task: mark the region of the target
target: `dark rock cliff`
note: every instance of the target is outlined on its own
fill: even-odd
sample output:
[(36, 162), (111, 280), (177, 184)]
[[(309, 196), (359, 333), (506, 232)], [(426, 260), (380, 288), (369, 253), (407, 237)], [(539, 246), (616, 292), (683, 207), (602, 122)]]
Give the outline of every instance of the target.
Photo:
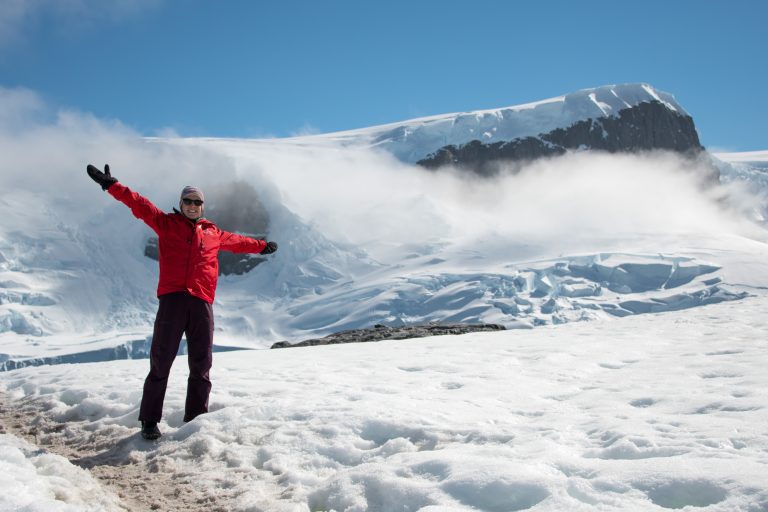
[(693, 120), (690, 116), (677, 113), (658, 101), (651, 101), (621, 110), (617, 116), (589, 119), (533, 137), (528, 137), (486, 144), (476, 139), (460, 146), (449, 145), (442, 148), (417, 163), (431, 170), (450, 165), (482, 175), (491, 175), (497, 173), (501, 165), (518, 164), (538, 158), (561, 155), (570, 150), (600, 150), (610, 152), (632, 152), (654, 150), (665, 150), (695, 155), (703, 151)]

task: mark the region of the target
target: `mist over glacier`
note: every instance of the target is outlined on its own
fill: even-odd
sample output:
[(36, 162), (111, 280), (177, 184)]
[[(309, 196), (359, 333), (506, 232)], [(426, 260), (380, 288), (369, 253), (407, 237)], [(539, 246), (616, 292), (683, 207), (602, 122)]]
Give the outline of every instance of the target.
[(54, 112), (31, 91), (1, 89), (0, 148), (5, 156), (1, 183), (6, 191), (21, 189), (41, 195), (43, 208), (56, 202), (57, 211), (78, 222), (92, 218), (113, 201), (96, 193), (78, 163), (110, 164), (116, 177), (166, 210), (177, 205), (178, 190), (189, 182), (213, 188), (243, 179), (254, 185), (267, 203), (281, 203), (334, 240), (359, 246), (412, 243), (438, 238), (457, 242), (472, 241), (488, 234), (547, 241), (559, 247), (568, 233), (570, 238), (638, 233), (713, 232), (750, 231), (740, 218), (723, 210), (723, 190), (707, 190), (700, 182), (707, 171), (673, 153), (613, 154), (584, 152), (534, 162), (517, 173), (504, 173), (485, 179), (452, 169), (432, 172), (400, 162), (384, 151), (340, 146), (318, 137), (248, 141), (217, 139), (145, 139), (118, 122), (100, 120), (86, 114), (69, 111)]
[[(411, 295), (465, 281), (482, 283), (453, 291), (445, 300), (465, 303), (467, 312), (455, 311), (449, 314), (465, 321), (517, 322), (512, 310), (492, 298), (530, 300), (508, 291), (497, 276), (519, 272), (509, 267), (531, 262), (620, 251), (651, 255), (673, 250), (677, 237), (694, 235), (706, 238), (724, 233), (760, 239), (764, 234), (742, 211), (755, 200), (745, 191), (705, 185), (706, 165), (671, 153), (616, 154), (581, 152), (535, 162), (485, 179), (450, 168), (433, 171), (407, 164), (376, 148), (341, 145), (332, 137), (253, 140), (144, 138), (120, 123), (72, 111), (54, 111), (31, 91), (2, 89), (0, 93), (0, 150), (4, 155), (0, 185), (5, 192), (0, 205), (6, 222), (2, 235), (7, 282), (23, 285), (8, 292), (31, 304), (5, 307), (5, 332), (12, 336), (98, 333), (129, 329), (140, 339), (149, 334), (155, 307), (156, 263), (143, 255), (151, 231), (88, 179), (84, 171), (85, 163), (110, 164), (115, 177), (168, 212), (177, 205), (179, 189), (190, 183), (211, 191), (250, 185), (270, 217), (266, 235), (280, 243), (280, 254), (245, 275), (222, 277), (218, 290), (219, 342), (236, 338), (240, 344), (263, 346), (282, 338), (294, 339), (385, 322), (439, 321), (445, 307), (411, 310)], [(229, 202), (210, 205), (233, 218), (242, 206)], [(537, 295), (535, 276), (519, 292)], [(471, 301), (478, 293), (491, 293), (483, 305)], [(31, 354), (17, 336), (16, 352)], [(358, 311), (360, 295), (371, 299)]]

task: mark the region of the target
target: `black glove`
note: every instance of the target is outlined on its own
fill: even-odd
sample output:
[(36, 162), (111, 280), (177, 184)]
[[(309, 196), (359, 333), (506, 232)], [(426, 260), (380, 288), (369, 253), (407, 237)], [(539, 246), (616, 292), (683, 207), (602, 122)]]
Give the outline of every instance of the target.
[(97, 168), (89, 163), (87, 167), (87, 172), (90, 177), (101, 186), (103, 190), (107, 190), (110, 186), (117, 182), (118, 180), (111, 176), (109, 165), (105, 163), (105, 172), (102, 172)]
[(275, 252), (278, 248), (278, 247), (277, 243), (273, 242), (267, 242), (267, 243), (266, 247), (262, 250), (260, 254), (271, 254)]

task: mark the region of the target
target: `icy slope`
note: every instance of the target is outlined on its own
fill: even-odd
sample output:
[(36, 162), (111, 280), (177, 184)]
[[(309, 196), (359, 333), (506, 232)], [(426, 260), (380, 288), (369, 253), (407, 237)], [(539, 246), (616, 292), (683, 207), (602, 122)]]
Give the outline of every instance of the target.
[(375, 324), (400, 325), (437, 322), (499, 323), (509, 328), (523, 328), (574, 321), (604, 319), (608, 316), (622, 317), (637, 314), (678, 310), (745, 297), (748, 293), (742, 289), (724, 284), (718, 274), (720, 267), (679, 256), (612, 254), (605, 253), (536, 263), (507, 265), (494, 272), (487, 269), (472, 271), (468, 269), (444, 270), (438, 261), (431, 265), (428, 258), (421, 258), (414, 263), (424, 269), (384, 275), (356, 288), (345, 286), (330, 290), (321, 297), (300, 301), (286, 310), (291, 317), (290, 325), (303, 332), (317, 331), (324, 333), (370, 326)]
[[(109, 218), (108, 222), (85, 221), (79, 224), (59, 216), (48, 208), (29, 210), (27, 204), (46, 201), (38, 196), (19, 194), (0, 201), (0, 209), (6, 221), (0, 228), (0, 362), (42, 357), (53, 358), (79, 352), (91, 352), (114, 347), (115, 342), (127, 347), (150, 336), (156, 308), (157, 262), (143, 255), (145, 242), (153, 233), (121, 204), (108, 202), (104, 211), (95, 214)], [(236, 310), (238, 305), (253, 306), (268, 318), (273, 303), (278, 299), (285, 301), (312, 294), (322, 287), (350, 279), (359, 272), (366, 272), (379, 266), (357, 250), (345, 249), (333, 243), (279, 205), (271, 205), (273, 228), (290, 242), (281, 245), (281, 259), (271, 259), (247, 276), (221, 277), (219, 298)], [(229, 330), (248, 338), (268, 337), (273, 324), (237, 316), (228, 324), (225, 315), (220, 321)]]
[(726, 162), (733, 163), (742, 163), (760, 168), (768, 168), (768, 151), (752, 151), (750, 152), (714, 152), (714, 156)]
[(715, 161), (719, 163), (721, 182), (740, 188), (749, 192), (744, 205), (745, 210), (751, 211), (755, 219), (763, 224), (768, 221), (768, 151), (755, 151), (753, 152), (725, 153), (714, 153)]

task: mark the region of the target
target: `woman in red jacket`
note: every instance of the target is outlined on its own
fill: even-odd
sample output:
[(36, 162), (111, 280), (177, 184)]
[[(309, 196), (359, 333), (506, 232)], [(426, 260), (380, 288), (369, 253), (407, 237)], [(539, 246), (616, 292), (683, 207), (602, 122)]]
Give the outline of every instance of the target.
[(168, 213), (163, 212), (147, 199), (118, 182), (111, 174), (107, 164), (104, 172), (91, 165), (87, 165), (87, 174), (112, 196), (130, 208), (134, 216), (143, 221), (158, 234), (160, 273), (157, 292), (159, 306), (155, 322), (150, 357), (150, 372), (145, 380), (139, 418), (142, 426), (142, 436), (146, 439), (157, 439), (162, 435), (157, 425), (161, 418), (168, 377), (183, 334), (187, 337), (189, 372), (184, 421), (190, 421), (200, 414), (207, 412), (211, 385), (209, 374), (212, 363), (212, 349), (214, 324), (212, 307), (218, 276), (218, 252), (222, 250), (238, 253), (254, 253), (269, 254), (277, 251), (277, 244), (224, 231), (203, 217), (204, 205), (204, 192), (196, 187), (186, 186), (181, 193), (178, 210)]

